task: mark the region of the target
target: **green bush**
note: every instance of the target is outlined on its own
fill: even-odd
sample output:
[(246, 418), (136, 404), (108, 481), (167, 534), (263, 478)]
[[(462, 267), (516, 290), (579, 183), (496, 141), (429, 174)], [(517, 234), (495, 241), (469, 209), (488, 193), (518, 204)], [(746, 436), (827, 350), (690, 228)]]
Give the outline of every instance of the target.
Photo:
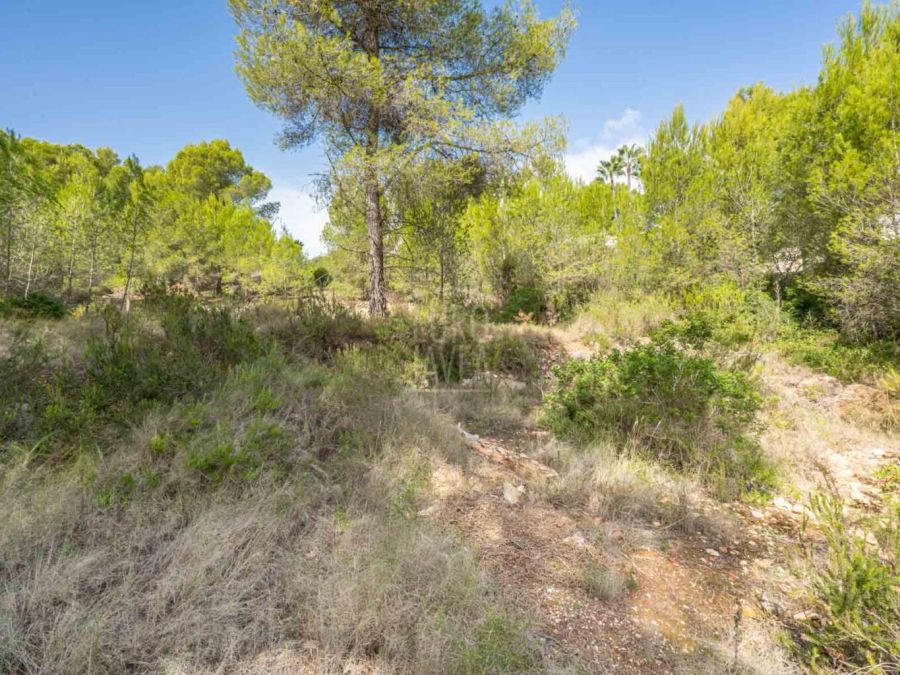
[(359, 315), (336, 300), (327, 298), (322, 294), (315, 294), (299, 300), (289, 318), (288, 325), (276, 336), (291, 350), (316, 359), (325, 360), (331, 359), (337, 351), (351, 343), (363, 340), (371, 340), (371, 329)]
[(653, 332), (662, 337), (671, 337), (694, 347), (702, 347), (711, 342), (727, 348), (732, 348), (758, 340), (767, 341), (774, 339), (779, 330), (780, 320), (775, 303), (767, 294), (749, 289), (742, 289), (732, 284), (700, 286), (684, 293), (680, 299), (681, 317), (673, 321), (665, 322)]
[(43, 318), (56, 319), (64, 317), (66, 313), (65, 306), (60, 299), (40, 293), (31, 293), (26, 297), (11, 297), (4, 301), (0, 302), (0, 315), (6, 314), (13, 315), (23, 318)]
[(329, 286), (333, 279), (331, 274), (325, 267), (317, 267), (312, 272), (312, 276), (313, 284), (318, 288), (323, 290)]
[(883, 515), (865, 518), (859, 523), (849, 523), (842, 500), (837, 494), (820, 494), (813, 497), (810, 505), (823, 540), (807, 548), (814, 611), (809, 613), (811, 619), (801, 625), (808, 657), (813, 666), (838, 664), (847, 670), (886, 673), (900, 666), (900, 548), (900, 500), (890, 504)]
[[(154, 401), (170, 401), (193, 392), (202, 391), (238, 363), (256, 358), (265, 351), (266, 345), (250, 324), (233, 316), (228, 310), (220, 309), (209, 310), (186, 298), (172, 297), (148, 306), (148, 316), (123, 315), (110, 306), (104, 312), (105, 330), (102, 336), (91, 339), (87, 344), (84, 393), (93, 408), (99, 410), (120, 410)], [(161, 331), (154, 330), (154, 323), (158, 323)]]
[(532, 347), (523, 339), (508, 335), (499, 335), (483, 344), (484, 364), (487, 370), (496, 373), (510, 376), (522, 380), (529, 380), (535, 377), (539, 372), (539, 361)]
[(521, 315), (530, 316), (532, 320), (537, 321), (541, 318), (546, 310), (546, 301), (543, 291), (533, 286), (515, 287), (509, 294), (503, 306), (497, 315), (497, 319), (502, 322), (513, 322)]
[(125, 316), (110, 306), (103, 310), (104, 330), (89, 337), (83, 353), (74, 360), (49, 351), (40, 340), (26, 333), (16, 333), (9, 351), (0, 361), (0, 441), (37, 444), (40, 451), (50, 453), (65, 447), (78, 447), (82, 439), (89, 443), (105, 422), (121, 428), (130, 424), (138, 413), (151, 405), (203, 393), (224, 378), (233, 366), (262, 355), (269, 347), (250, 324), (223, 310), (208, 310), (183, 297), (152, 301), (140, 310)]
[(890, 340), (873, 341), (861, 344), (846, 343), (836, 330), (787, 328), (783, 331), (778, 343), (781, 350), (788, 359), (837, 378), (844, 382), (876, 382), (880, 376), (891, 370), (900, 371), (900, 344)]
[(555, 390), (545, 398), (545, 418), (557, 435), (586, 445), (604, 437), (620, 444), (634, 445), (640, 450), (677, 468), (695, 470), (715, 484), (724, 494), (732, 495), (771, 484), (772, 476), (756, 443), (748, 434), (753, 428), (756, 414), (761, 405), (761, 396), (743, 371), (720, 369), (712, 359), (680, 350), (670, 341), (657, 341), (585, 360), (571, 360), (553, 369), (558, 381)]

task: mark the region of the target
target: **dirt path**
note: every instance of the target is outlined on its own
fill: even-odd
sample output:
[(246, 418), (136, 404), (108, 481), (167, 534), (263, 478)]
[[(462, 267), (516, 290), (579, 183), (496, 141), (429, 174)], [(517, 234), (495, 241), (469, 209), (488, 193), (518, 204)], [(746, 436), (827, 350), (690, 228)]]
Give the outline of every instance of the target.
[[(544, 638), (563, 651), (573, 653), (594, 673), (690, 673), (723, 672), (774, 673), (798, 672), (774, 645), (770, 623), (790, 618), (788, 568), (800, 536), (805, 501), (824, 469), (841, 492), (859, 505), (874, 508), (882, 499), (873, 473), (880, 466), (900, 458), (896, 439), (848, 420), (842, 406), (862, 395), (860, 391), (776, 360), (764, 365), (763, 378), (775, 402), (762, 445), (782, 460), (791, 452), (791, 498), (780, 496), (766, 506), (716, 504), (716, 508), (736, 526), (726, 535), (675, 532), (657, 522), (630, 524), (607, 522), (551, 504), (527, 489), (537, 480), (555, 481), (555, 471), (519, 450), (517, 437), (479, 438), (466, 433), (467, 441), (481, 460), (470, 474), (443, 481), (437, 502), (428, 509), (428, 515), (455, 528), (479, 553), (487, 570), (537, 621)], [(597, 563), (631, 578), (630, 588), (619, 597), (604, 600), (589, 591), (584, 572)]]
[[(455, 528), (478, 551), (487, 570), (517, 603), (538, 620), (541, 634), (557, 648), (574, 654), (595, 673), (628, 673), (721, 672), (729, 666), (727, 645), (733, 638), (735, 612), (746, 590), (747, 564), (741, 550), (730, 542), (701, 535), (675, 535), (659, 524), (647, 526), (635, 544), (633, 531), (626, 535), (619, 523), (604, 523), (595, 518), (550, 505), (530, 494), (527, 487), (537, 472), (552, 480), (552, 469), (538, 470), (536, 461), (509, 448), (502, 438), (478, 439), (476, 448), (482, 460), (467, 477), (448, 465), (436, 471), (438, 502), (427, 510), (427, 515)], [(616, 599), (602, 600), (590, 593), (584, 579), (587, 568), (598, 564), (619, 570), (624, 578), (632, 579), (632, 587)]]

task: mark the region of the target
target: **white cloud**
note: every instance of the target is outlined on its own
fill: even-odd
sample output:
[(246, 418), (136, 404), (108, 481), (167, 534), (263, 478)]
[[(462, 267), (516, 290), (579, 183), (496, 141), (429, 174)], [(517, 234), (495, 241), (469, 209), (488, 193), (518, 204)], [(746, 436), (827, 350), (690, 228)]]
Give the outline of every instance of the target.
[(281, 206), (278, 214), (275, 219), (275, 225), (280, 230), (283, 225), (291, 235), (302, 242), (304, 251), (310, 256), (315, 256), (325, 252), (325, 247), (321, 239), (321, 234), (324, 226), (328, 221), (328, 215), (326, 210), (319, 207), (314, 198), (302, 190), (293, 188), (273, 187), (268, 196), (268, 200), (280, 202)]
[(600, 161), (608, 158), (622, 145), (646, 145), (647, 134), (642, 125), (641, 113), (637, 110), (627, 107), (621, 117), (608, 119), (603, 123), (600, 133), (593, 139), (582, 139), (574, 143), (564, 158), (566, 169), (570, 176), (588, 182), (595, 178), (597, 166)]

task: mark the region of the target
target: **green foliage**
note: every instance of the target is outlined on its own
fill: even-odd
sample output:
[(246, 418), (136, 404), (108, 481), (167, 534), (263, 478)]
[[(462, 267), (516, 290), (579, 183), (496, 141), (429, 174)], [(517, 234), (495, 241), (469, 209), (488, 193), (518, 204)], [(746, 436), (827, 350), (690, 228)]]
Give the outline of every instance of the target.
[(110, 307), (104, 312), (105, 330), (103, 335), (90, 341), (86, 348), (85, 390), (92, 407), (98, 410), (127, 409), (153, 401), (171, 401), (192, 392), (200, 391), (230, 367), (261, 354), (265, 348), (253, 327), (223, 309), (209, 310), (186, 298), (174, 296), (161, 298), (148, 308), (151, 318), (158, 322), (162, 334), (157, 334), (137, 317), (123, 315)]
[(99, 292), (127, 288), (130, 296), (141, 282), (165, 283), (214, 293), (260, 291), (282, 293), (301, 284), (299, 265), (305, 262), (299, 244), (286, 235), (278, 236), (270, 223), (279, 205), (263, 202), (271, 186), (269, 179), (246, 164), (240, 152), (222, 139), (184, 147), (166, 167), (142, 168), (134, 156), (123, 161), (109, 149), (89, 150), (81, 146), (60, 146), (1, 133), (0, 140), (0, 212), (4, 213), (0, 241), (4, 254), (0, 259), (0, 289), (8, 302), (15, 303), (15, 296), (39, 297), (34, 292), (90, 303)]
[(50, 351), (39, 339), (23, 331), (15, 335), (10, 351), (0, 361), (2, 415), (0, 419), (0, 439), (4, 442), (38, 443), (37, 448), (42, 454), (78, 447), (81, 442), (90, 442), (95, 431), (105, 425), (127, 426), (137, 414), (158, 403), (170, 402), (183, 397), (199, 395), (223, 378), (231, 368), (244, 361), (257, 358), (269, 348), (253, 327), (224, 310), (209, 310), (184, 297), (162, 297), (147, 303), (140, 312), (123, 315), (110, 306), (103, 312), (104, 330), (88, 336), (81, 359), (76, 362)]
[(546, 301), (543, 292), (537, 287), (514, 287), (508, 295), (503, 306), (497, 315), (497, 319), (502, 322), (513, 322), (520, 318), (524, 318), (529, 321), (539, 321), (546, 310)]
[(0, 315), (11, 315), (21, 318), (41, 318), (58, 319), (66, 316), (66, 308), (60, 299), (41, 293), (31, 293), (26, 297), (18, 297), (14, 296), (4, 301), (0, 301)]
[(711, 358), (683, 351), (668, 340), (658, 340), (587, 360), (571, 360), (554, 369), (559, 384), (545, 399), (546, 420), (557, 435), (588, 445), (600, 438), (611, 438), (619, 444), (632, 446), (679, 469), (697, 471), (723, 494), (734, 495), (771, 484), (772, 474), (750, 434), (762, 400), (745, 372), (719, 369)]
[(819, 494), (812, 497), (810, 507), (824, 542), (810, 544), (808, 559), (811, 575), (810, 584), (816, 619), (802, 625), (808, 658), (813, 665), (827, 666), (835, 663), (846, 669), (866, 668), (873, 672), (886, 672), (897, 666), (900, 655), (900, 585), (900, 501), (889, 504), (884, 515), (866, 517), (859, 523), (850, 523), (844, 513), (844, 501), (836, 494)]
[(900, 370), (900, 345), (894, 340), (878, 340), (861, 344), (847, 343), (836, 330), (788, 328), (783, 330), (778, 342), (779, 347), (789, 359), (830, 375), (848, 383), (857, 382), (877, 383), (884, 374)]
[(353, 342), (370, 339), (372, 333), (370, 328), (360, 315), (337, 300), (318, 293), (314, 293), (298, 299), (289, 317), (287, 324), (278, 329), (276, 335), (278, 339), (292, 350), (317, 359), (331, 359), (339, 349)]
[(315, 286), (320, 289), (325, 289), (332, 283), (332, 275), (325, 267), (317, 267), (312, 272), (312, 281)]
[(474, 630), (474, 644), (467, 645), (462, 655), (460, 672), (473, 675), (499, 675), (509, 673), (524, 673), (533, 672), (535, 667), (539, 662), (539, 655), (536, 645), (532, 644), (523, 628), (507, 617), (497, 614), (492, 614)]
[(483, 368), (494, 373), (507, 375), (525, 381), (533, 380), (539, 373), (539, 363), (534, 350), (524, 339), (510, 335), (500, 334), (482, 344), (483, 356)]

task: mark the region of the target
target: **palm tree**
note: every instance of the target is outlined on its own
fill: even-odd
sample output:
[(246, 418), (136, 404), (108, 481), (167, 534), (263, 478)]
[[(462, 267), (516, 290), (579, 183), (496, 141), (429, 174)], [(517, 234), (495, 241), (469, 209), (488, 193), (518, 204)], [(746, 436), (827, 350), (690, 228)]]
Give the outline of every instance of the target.
[(615, 193), (616, 182), (616, 177), (623, 175), (624, 165), (621, 155), (612, 155), (609, 159), (600, 161), (597, 169), (598, 177), (602, 180), (609, 182), (613, 193)]
[(641, 161), (644, 155), (644, 149), (640, 146), (632, 144), (620, 147), (618, 151), (617, 155), (621, 160), (626, 178), (628, 190), (630, 194), (632, 183), (632, 178), (640, 176), (640, 167)]

